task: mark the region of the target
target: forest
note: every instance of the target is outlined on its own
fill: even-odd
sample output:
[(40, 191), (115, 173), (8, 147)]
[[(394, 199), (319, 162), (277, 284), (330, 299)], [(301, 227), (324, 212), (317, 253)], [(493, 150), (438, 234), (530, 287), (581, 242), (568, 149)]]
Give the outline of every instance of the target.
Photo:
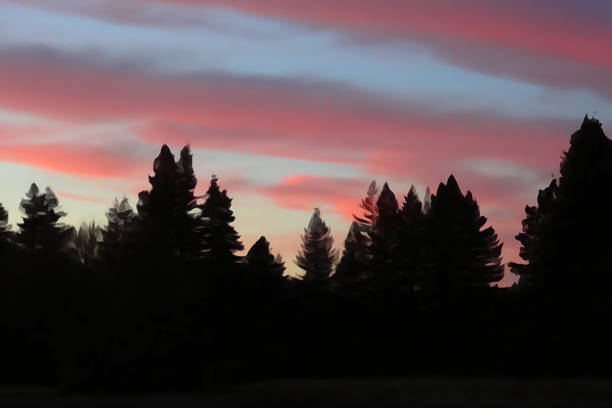
[[(286, 276), (284, 260), (273, 254), (264, 235), (242, 257), (236, 254), (245, 249), (233, 224), (232, 200), (215, 175), (203, 197), (197, 196), (192, 154), (186, 145), (176, 158), (165, 144), (154, 161), (149, 190), (140, 192), (135, 211), (124, 197), (107, 210), (107, 226), (85, 225), (75, 228), (61, 222), (63, 214), (53, 190), (32, 184), (19, 206), (24, 218), (14, 229), (9, 225), (7, 209), (0, 205), (0, 385), (51, 385), (70, 392), (188, 391), (217, 389), (254, 380), (277, 378), (331, 378), (408, 376), (609, 377), (612, 373), (612, 222), (612, 145), (597, 119), (586, 117), (561, 158), (559, 177), (537, 193), (537, 205), (525, 207), (525, 217), (516, 234), (523, 263), (502, 264), (502, 245), (471, 193), (462, 189), (453, 175), (422, 199), (413, 188), (399, 200), (386, 182), (380, 189), (372, 182), (360, 205), (366, 215), (354, 218), (340, 254), (334, 249), (330, 232), (317, 208), (305, 230), (295, 263), (305, 272), (302, 278)], [(521, 280), (509, 289), (496, 285), (507, 272), (517, 274)]]

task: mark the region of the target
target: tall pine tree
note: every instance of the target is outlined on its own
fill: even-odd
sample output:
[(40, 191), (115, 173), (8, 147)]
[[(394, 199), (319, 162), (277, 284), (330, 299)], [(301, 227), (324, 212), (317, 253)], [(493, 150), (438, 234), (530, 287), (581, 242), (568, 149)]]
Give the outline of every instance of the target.
[(139, 194), (138, 211), (138, 216), (136, 220), (136, 235), (132, 241), (139, 241), (142, 250), (149, 252), (152, 260), (175, 260), (188, 261), (196, 251), (194, 247), (198, 231), (198, 222), (194, 211), (196, 207), (196, 199), (194, 195), (196, 180), (193, 172), (191, 155), (188, 145), (182, 150), (180, 160), (176, 162), (168, 146), (164, 145), (161, 150), (153, 165), (154, 175), (149, 177), (151, 191), (143, 191)]
[(64, 217), (67, 214), (57, 209), (59, 204), (57, 198), (50, 188), (46, 188), (45, 192), (41, 194), (36, 184), (32, 184), (24, 199), (20, 202), (20, 208), (24, 214), (22, 223), (18, 224), (20, 228), (19, 239), (19, 243), (24, 247), (27, 252), (53, 255), (58, 253), (67, 251), (71, 240), (75, 232), (73, 228), (59, 223), (60, 218)]
[(554, 180), (549, 187), (539, 193), (538, 207), (526, 207), (527, 218), (523, 221), (523, 233), (517, 236), (522, 245), (521, 254), (527, 265), (512, 264), (513, 271), (519, 275), (523, 283), (544, 290), (556, 291), (560, 293), (580, 293), (585, 301), (596, 296), (603, 298), (608, 296), (607, 289), (612, 283), (612, 278), (609, 272), (612, 268), (612, 259), (609, 255), (609, 249), (612, 244), (612, 190), (608, 187), (612, 179), (612, 141), (604, 134), (600, 121), (585, 116), (581, 126), (571, 137), (569, 150), (565, 153), (561, 163), (558, 187)]
[(429, 268), (426, 286), (430, 289), (441, 292), (448, 299), (459, 294), (467, 288), (483, 288), (503, 279), (504, 269), (500, 258), (502, 246), (499, 242), (493, 227), (483, 228), (487, 221), (486, 217), (481, 216), (478, 205), (469, 191), (464, 196), (452, 174), (446, 184), (440, 183), (436, 195), (432, 196), (431, 207), (427, 215), (427, 260)]
[(344, 250), (333, 277), (334, 281), (341, 284), (346, 284), (357, 283), (363, 279), (370, 264), (370, 258), (369, 237), (364, 234), (360, 224), (354, 221), (351, 225), (344, 243)]
[(558, 188), (557, 180), (553, 179), (549, 185), (538, 192), (537, 206), (525, 206), (526, 217), (522, 222), (522, 232), (515, 237), (522, 244), (519, 253), (521, 258), (528, 262), (527, 264), (521, 264), (513, 262), (508, 263), (512, 272), (520, 276), (520, 286), (524, 286), (528, 287), (536, 285), (545, 284), (547, 279), (553, 279), (553, 276), (548, 275), (544, 272), (538, 273), (539, 270), (543, 271), (546, 266), (539, 265), (541, 259), (546, 257), (542, 254), (549, 249), (543, 243), (540, 237), (550, 223), (550, 218), (559, 193)]
[(399, 228), (400, 220), (399, 205), (394, 193), (392, 192), (387, 183), (385, 183), (376, 203), (377, 211), (377, 216), (370, 234), (372, 241), (372, 277), (376, 280), (384, 281), (390, 283), (395, 281), (397, 269), (398, 245)]
[(333, 238), (329, 229), (321, 218), (319, 209), (315, 208), (314, 212), (302, 238), (302, 246), (296, 258), (296, 264), (307, 273), (303, 276), (303, 281), (312, 281), (319, 282), (328, 279), (331, 275), (333, 268), (338, 256), (337, 251), (333, 249)]
[(415, 286), (418, 281), (417, 275), (422, 275), (424, 266), (425, 236), (425, 216), (423, 212), (423, 206), (419, 199), (414, 186), (411, 187), (404, 200), (399, 216), (398, 246), (397, 261), (396, 267), (399, 272), (399, 278), (402, 284), (406, 285), (409, 290), (414, 290)]
[(202, 245), (205, 258), (207, 262), (221, 266), (225, 266), (236, 263), (238, 259), (234, 252), (244, 249), (239, 235), (231, 224), (235, 219), (231, 207), (232, 199), (227, 196), (227, 190), (220, 191), (217, 177), (213, 174), (206, 196), (205, 202), (200, 206), (202, 226), (201, 235)]

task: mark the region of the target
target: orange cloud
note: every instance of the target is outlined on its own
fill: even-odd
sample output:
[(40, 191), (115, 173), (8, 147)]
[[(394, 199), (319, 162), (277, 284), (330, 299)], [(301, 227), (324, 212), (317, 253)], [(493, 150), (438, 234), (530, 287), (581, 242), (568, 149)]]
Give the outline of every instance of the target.
[(8, 145), (0, 147), (0, 161), (15, 163), (48, 170), (60, 173), (77, 175), (81, 177), (102, 178), (124, 178), (134, 173), (138, 170), (144, 175), (148, 166), (141, 161), (106, 149), (87, 146), (79, 146), (59, 144), (38, 144), (34, 145)]

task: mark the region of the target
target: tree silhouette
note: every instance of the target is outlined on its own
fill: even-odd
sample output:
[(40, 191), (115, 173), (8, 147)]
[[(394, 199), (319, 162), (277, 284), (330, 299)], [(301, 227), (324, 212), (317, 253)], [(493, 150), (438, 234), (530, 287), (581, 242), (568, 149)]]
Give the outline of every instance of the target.
[(378, 189), (375, 179), (370, 184), (366, 193), (366, 197), (361, 200), (360, 207), (364, 212), (361, 217), (353, 215), (354, 220), (350, 227), (344, 245), (344, 250), (340, 261), (337, 266), (334, 278), (335, 282), (346, 284), (350, 282), (356, 282), (369, 274), (372, 264), (372, 238), (373, 228), (378, 216), (378, 209), (376, 203), (376, 197), (378, 193)]
[(355, 283), (363, 279), (370, 264), (370, 257), (369, 238), (362, 231), (361, 225), (354, 220), (351, 225), (344, 244), (344, 250), (333, 277), (334, 280), (342, 284)]
[[(527, 264), (522, 264), (511, 262), (509, 264), (512, 272), (520, 276), (520, 286), (527, 286), (538, 285), (541, 283), (545, 285), (547, 280), (555, 278), (549, 274), (548, 277), (544, 271), (544, 266), (540, 267), (538, 264), (544, 251), (548, 251), (553, 248), (544, 246), (540, 238), (542, 232), (551, 221), (550, 219), (553, 208), (559, 194), (557, 180), (553, 179), (549, 185), (538, 192), (537, 206), (525, 206), (526, 217), (522, 222), (522, 232), (515, 237), (522, 244), (519, 253), (521, 258), (528, 262)], [(537, 282), (541, 277), (543, 282)]]
[(399, 205), (395, 196), (389, 187), (387, 183), (385, 183), (376, 203), (377, 211), (377, 216), (370, 234), (372, 241), (372, 274), (375, 279), (385, 281), (388, 283), (395, 282), (397, 269), (398, 247), (398, 237), (400, 220)]
[(612, 258), (608, 255), (612, 239), (610, 232), (612, 228), (612, 190), (607, 187), (612, 179), (612, 141), (604, 134), (600, 121), (585, 116), (580, 128), (571, 136), (570, 147), (562, 159), (558, 187), (555, 181), (538, 194), (538, 207), (526, 207), (526, 217), (523, 223), (523, 232), (517, 236), (522, 245), (521, 257), (529, 263), (525, 265), (512, 264), (513, 271), (519, 275), (523, 283), (545, 289), (571, 291), (592, 298), (599, 292), (598, 296), (608, 296), (606, 289), (612, 282), (609, 272), (612, 268)]
[(244, 249), (237, 232), (231, 224), (235, 219), (231, 207), (232, 199), (227, 196), (227, 190), (220, 191), (217, 177), (213, 175), (206, 196), (206, 200), (200, 207), (203, 226), (201, 236), (205, 256), (208, 262), (217, 263), (223, 265), (235, 263), (238, 259), (234, 252)]
[(106, 214), (108, 224), (102, 231), (104, 245), (115, 245), (124, 242), (129, 229), (134, 220), (135, 214), (126, 197), (125, 197), (119, 202), (116, 198), (112, 206)]
[(74, 228), (58, 223), (60, 218), (64, 217), (67, 214), (61, 211), (56, 211), (59, 203), (57, 198), (50, 188), (46, 188), (45, 193), (41, 194), (36, 184), (32, 184), (24, 199), (20, 202), (20, 208), (24, 214), (23, 222), (17, 225), (20, 227), (19, 240), (20, 244), (29, 252), (38, 252), (51, 254), (66, 251), (69, 247), (69, 243), (74, 233)]
[(354, 216), (355, 219), (361, 227), (363, 231), (367, 234), (369, 234), (373, 226), (376, 222), (378, 215), (378, 209), (376, 203), (376, 196), (378, 192), (378, 188), (375, 179), (369, 185), (366, 197), (361, 200), (360, 206), (364, 211), (364, 215), (361, 217)]
[(319, 209), (315, 208), (314, 212), (302, 238), (302, 246), (296, 258), (296, 264), (307, 273), (303, 276), (303, 281), (314, 281), (319, 282), (328, 279), (332, 272), (333, 266), (336, 261), (338, 256), (337, 251), (332, 248), (334, 241), (329, 229), (321, 218)]
[(425, 241), (425, 217), (422, 204), (419, 199), (414, 186), (411, 187), (404, 200), (399, 216), (398, 247), (398, 263), (397, 267), (400, 272), (400, 280), (412, 290), (418, 280), (416, 276), (422, 274), (422, 270), (424, 261)]
[(2, 253), (2, 250), (9, 244), (12, 237), (11, 227), (9, 224), (8, 213), (0, 202), (0, 253)]
[(161, 150), (153, 165), (154, 175), (149, 177), (151, 191), (143, 191), (139, 193), (137, 226), (138, 241), (145, 244), (142, 250), (151, 252), (151, 258), (168, 261), (172, 259), (184, 261), (193, 256), (195, 251), (194, 244), (198, 231), (198, 221), (192, 211), (196, 208), (195, 198), (193, 190), (197, 181), (193, 173), (191, 153), (187, 145), (181, 152), (181, 156), (177, 164), (168, 146), (164, 145)]
[(480, 215), (479, 207), (469, 191), (464, 197), (455, 179), (451, 174), (446, 184), (440, 183), (435, 196), (432, 196), (431, 207), (427, 215), (427, 231), (428, 259), (430, 269), (429, 284), (446, 295), (451, 296), (459, 294), (464, 288), (485, 287), (502, 279), (504, 271), (500, 256), (502, 247), (492, 226), (482, 230), (487, 221), (486, 217)]
[(246, 256), (246, 258), (251, 274), (255, 275), (260, 280), (269, 282), (270, 281), (279, 281), (284, 279), (283, 275), (285, 268), (282, 261), (278, 262), (274, 255), (270, 251), (270, 244), (263, 235), (257, 240), (249, 250)]

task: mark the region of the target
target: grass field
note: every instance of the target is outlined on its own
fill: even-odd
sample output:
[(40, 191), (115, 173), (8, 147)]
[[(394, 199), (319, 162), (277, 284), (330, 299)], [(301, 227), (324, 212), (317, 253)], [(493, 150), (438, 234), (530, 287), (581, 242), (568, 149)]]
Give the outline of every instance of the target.
[(496, 379), (392, 379), (314, 380), (269, 381), (240, 386), (230, 392), (213, 394), (173, 395), (95, 396), (63, 395), (52, 389), (36, 388), (0, 388), (0, 407), (107, 407), (124, 406), (147, 407), (276, 407), (280, 408), (293, 407), (443, 407), (528, 407), (612, 407), (612, 380), (526, 380)]

